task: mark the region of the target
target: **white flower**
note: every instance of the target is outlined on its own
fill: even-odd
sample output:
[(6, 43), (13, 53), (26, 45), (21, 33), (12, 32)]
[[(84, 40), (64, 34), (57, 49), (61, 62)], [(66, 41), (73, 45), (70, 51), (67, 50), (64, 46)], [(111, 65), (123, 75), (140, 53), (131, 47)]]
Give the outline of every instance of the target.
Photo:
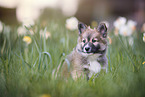
[(42, 30), (40, 30), (39, 34), (40, 32), (40, 37), (41, 35), (44, 39), (45, 36), (45, 39), (48, 39), (48, 37), (51, 37), (51, 33), (47, 31), (45, 32)]
[(122, 26), (125, 25), (126, 21), (126, 18), (124, 17), (119, 17), (114, 23), (115, 28), (118, 29)]
[(72, 17), (66, 20), (66, 28), (70, 30), (76, 30), (78, 27), (78, 19), (76, 17)]
[(142, 31), (145, 32), (145, 22), (142, 26)]
[(143, 33), (143, 40), (145, 43), (145, 33)]
[(20, 26), (20, 28), (19, 26), (17, 30), (18, 36), (22, 36), (26, 34), (27, 34), (27, 31), (28, 33), (29, 34), (34, 35), (34, 33), (33, 29), (29, 29), (29, 30), (28, 32), (27, 30), (24, 26)]
[(22, 24), (25, 28), (25, 26), (29, 28), (30, 27), (34, 25), (36, 23), (31, 19), (24, 19), (22, 22)]
[(119, 34), (124, 36), (128, 36), (133, 35), (131, 34), (135, 31), (137, 23), (136, 22), (132, 20), (128, 20), (127, 24), (126, 22), (126, 18), (122, 17), (118, 18), (114, 23), (115, 29), (115, 34), (116, 36), (118, 32)]
[(26, 33), (26, 29), (24, 27), (20, 26), (20, 28), (19, 26), (17, 30), (18, 36), (20, 36), (27, 34)]
[[(57, 0), (61, 8), (60, 8), (65, 16), (71, 16), (75, 15), (75, 14), (77, 11), (79, 3), (80, 0)], [(52, 0), (52, 1), (53, 1), (54, 0)], [(60, 2), (61, 2), (61, 3), (60, 4)]]
[(122, 25), (119, 30), (119, 34), (124, 36), (128, 36), (126, 35), (131, 32), (126, 25)]
[(136, 22), (132, 20), (128, 20), (127, 24), (122, 25), (119, 30), (119, 34), (124, 36), (128, 36), (132, 35), (132, 34), (135, 30), (137, 22), (136, 24)]
[[(18, 6), (17, 5), (16, 12), (17, 20), (23, 23), (23, 22), (29, 20), (27, 21), (32, 21), (37, 20), (41, 13), (40, 8), (39, 8), (33, 4), (36, 4), (34, 3), (41, 0), (18, 0), (21, 1)], [(42, 0), (40, 1), (43, 2)], [(29, 24), (28, 26), (30, 26)]]
[(137, 23), (136, 22), (132, 20), (128, 20), (127, 25), (133, 32), (136, 28)]
[(0, 22), (0, 33), (1, 33), (3, 29), (3, 25), (1, 21)]

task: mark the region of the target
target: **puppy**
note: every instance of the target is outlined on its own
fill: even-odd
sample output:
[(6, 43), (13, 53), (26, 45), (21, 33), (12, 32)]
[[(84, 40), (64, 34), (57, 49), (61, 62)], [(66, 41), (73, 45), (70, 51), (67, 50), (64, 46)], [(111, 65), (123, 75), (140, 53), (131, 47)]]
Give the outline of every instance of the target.
[(71, 53), (71, 54), (68, 55), (65, 62), (64, 63), (62, 67), (63, 71), (62, 70), (63, 75), (67, 76), (71, 76), (75, 81), (77, 78), (83, 76), (81, 77), (87, 76), (87, 79), (89, 79), (93, 76), (91, 75), (95, 75), (101, 71), (101, 69), (104, 69), (107, 73), (107, 69), (108, 63), (106, 55), (107, 47), (107, 28), (105, 24), (106, 23), (100, 23), (98, 27), (93, 29), (92, 29), (85, 24), (80, 22), (78, 25), (79, 35), (77, 43), (77, 45)]

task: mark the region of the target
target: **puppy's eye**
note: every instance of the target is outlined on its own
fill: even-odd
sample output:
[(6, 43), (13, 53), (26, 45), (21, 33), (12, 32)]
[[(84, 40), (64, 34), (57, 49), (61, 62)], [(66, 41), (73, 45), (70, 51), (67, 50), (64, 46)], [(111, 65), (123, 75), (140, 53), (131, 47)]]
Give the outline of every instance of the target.
[(81, 41), (84, 43), (87, 41), (84, 39)]
[(94, 38), (92, 40), (93, 44), (95, 42), (97, 42), (97, 40), (98, 39)]

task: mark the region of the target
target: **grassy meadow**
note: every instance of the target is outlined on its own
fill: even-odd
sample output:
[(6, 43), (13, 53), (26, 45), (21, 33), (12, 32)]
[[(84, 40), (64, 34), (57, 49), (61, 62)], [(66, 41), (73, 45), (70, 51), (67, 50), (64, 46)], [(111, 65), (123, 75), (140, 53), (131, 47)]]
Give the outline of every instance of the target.
[[(27, 28), (26, 34), (18, 36), (17, 32), (18, 26), (12, 28), (8, 32), (5, 28), (0, 34), (0, 93), (0, 97), (145, 97), (145, 62), (145, 47), (145, 43), (142, 38), (143, 34), (139, 31), (133, 33), (132, 37), (134, 42), (131, 46), (129, 42), (129, 37), (120, 36), (120, 35), (116, 36), (113, 34), (114, 30), (109, 30), (108, 34), (112, 41), (112, 43), (108, 45), (108, 50), (107, 54), (108, 62), (108, 73), (100, 73), (98, 77), (93, 80), (93, 79), (88, 80), (79, 78), (76, 82), (70, 78), (66, 81), (60, 73), (60, 71), (57, 72), (59, 76), (55, 77), (58, 65), (63, 63), (64, 58), (65, 59), (66, 55), (70, 53), (77, 44), (78, 31), (72, 31), (68, 30), (65, 26), (65, 19), (60, 20), (37, 21), (34, 26)], [(39, 34), (40, 30), (43, 30), (45, 36), (47, 31), (51, 32), (47, 40)], [(31, 37), (31, 42), (32, 43), (28, 44), (23, 41), (23, 37), (26, 35), (27, 36)], [(7, 25), (3, 24), (4, 29)], [(33, 36), (30, 31), (34, 32)]]

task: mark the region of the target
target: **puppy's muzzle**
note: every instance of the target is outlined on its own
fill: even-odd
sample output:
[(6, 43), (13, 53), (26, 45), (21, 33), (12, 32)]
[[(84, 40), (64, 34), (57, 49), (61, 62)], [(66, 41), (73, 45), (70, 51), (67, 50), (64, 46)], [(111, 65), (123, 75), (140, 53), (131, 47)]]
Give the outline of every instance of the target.
[(92, 46), (91, 48), (89, 44), (90, 43), (86, 44), (84, 48), (84, 52), (89, 53), (91, 53)]
[(99, 52), (100, 46), (99, 44), (95, 46), (96, 45), (92, 45), (94, 44), (89, 42), (85, 44), (83, 48), (83, 52), (86, 53), (99, 53), (100, 51)]

